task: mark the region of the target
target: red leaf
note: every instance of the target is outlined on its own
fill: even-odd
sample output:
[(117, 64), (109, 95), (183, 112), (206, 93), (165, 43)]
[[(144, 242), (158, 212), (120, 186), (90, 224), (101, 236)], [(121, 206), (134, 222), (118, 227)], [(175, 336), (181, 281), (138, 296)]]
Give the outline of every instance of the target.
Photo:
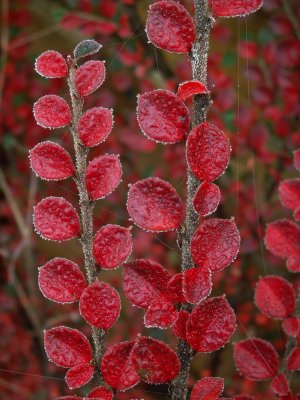
[(200, 379), (194, 386), (192, 391), (190, 400), (214, 400), (218, 398), (219, 398), (224, 389), (224, 381), (222, 378), (216, 377), (207, 377)]
[(300, 229), (299, 225), (290, 220), (282, 219), (271, 223), (267, 226), (265, 240), (265, 244), (268, 250), (275, 255), (282, 258), (286, 258), (291, 257), (297, 255), (300, 259)]
[(282, 324), (282, 327), (284, 331), (287, 336), (296, 337), (300, 331), (300, 322), (298, 318), (296, 317), (290, 317), (286, 319), (285, 319)]
[(167, 286), (170, 276), (167, 270), (158, 263), (150, 259), (138, 259), (124, 265), (123, 280), (123, 288), (126, 296), (136, 306), (144, 308), (148, 308), (156, 298), (158, 298), (166, 294)]
[(191, 80), (182, 83), (179, 85), (177, 93), (178, 97), (182, 100), (186, 100), (191, 97), (196, 95), (209, 93), (209, 92), (206, 86), (202, 83), (197, 80)]
[(113, 400), (113, 395), (112, 391), (103, 386), (95, 388), (88, 394), (87, 399), (93, 398), (91, 399), (108, 400)]
[(170, 382), (172, 380), (178, 375), (180, 368), (179, 360), (175, 352), (163, 342), (152, 338), (140, 336), (138, 339), (136, 344), (133, 349), (132, 356), (132, 363), (137, 373), (143, 381), (154, 384), (158, 384)]
[(218, 350), (228, 342), (235, 329), (236, 323), (235, 315), (233, 310), (225, 298), (226, 297), (211, 297), (195, 307), (191, 314), (187, 324), (187, 341), (193, 349), (199, 352), (210, 352)]
[(101, 371), (104, 378), (108, 385), (117, 390), (126, 390), (136, 385), (139, 381), (139, 377), (136, 372), (133, 366), (131, 359), (133, 348), (135, 344), (135, 341), (127, 341), (116, 344), (112, 346), (107, 350), (102, 358), (101, 363)]
[(92, 350), (89, 342), (83, 334), (77, 330), (63, 326), (60, 326), (44, 331), (44, 342), (47, 355), (50, 360), (57, 365), (65, 368), (69, 368), (79, 364), (91, 362), (92, 356)]
[(156, 177), (152, 177), (141, 180), (130, 186), (127, 205), (129, 214), (135, 224), (143, 229), (154, 232), (169, 231), (179, 227), (182, 219), (183, 211), (183, 206), (181, 200), (176, 191), (168, 182)]
[(274, 377), (277, 372), (279, 363), (278, 360), (278, 354), (272, 345), (267, 341), (257, 338), (250, 338), (239, 342), (234, 345), (234, 358), (236, 367), (245, 378), (253, 380), (262, 380)]
[(292, 256), (288, 258), (287, 263), (287, 268), (290, 272), (295, 273), (300, 272), (300, 256), (297, 256), (295, 257)]
[(300, 207), (300, 178), (295, 178), (297, 179), (290, 179), (280, 182), (279, 189), (279, 197), (281, 202), (283, 206), (289, 209), (294, 210)]
[(297, 149), (297, 150), (293, 152), (294, 160), (294, 165), (297, 170), (300, 171), (300, 149)]
[(33, 222), (36, 229), (44, 238), (56, 241), (62, 241), (71, 239), (80, 235), (80, 224), (78, 215), (75, 209), (68, 201), (63, 198), (57, 197), (47, 197), (37, 204), (34, 208)]
[(211, 9), (214, 16), (225, 17), (245, 16), (246, 15), (254, 12), (258, 10), (263, 4), (263, 0), (242, 0), (244, 1), (238, 0), (209, 0), (209, 5)]
[(33, 170), (40, 178), (48, 180), (59, 180), (67, 178), (73, 175), (75, 171), (71, 157), (65, 149), (59, 145), (53, 142), (49, 141), (45, 141), (38, 144), (30, 151), (29, 155), (31, 166)]
[(97, 61), (93, 60), (87, 62), (82, 65), (76, 70), (75, 77), (75, 83), (77, 91), (80, 97), (86, 96), (93, 92), (101, 86), (105, 79), (105, 63), (102, 61)]
[(193, 205), (196, 212), (201, 216), (207, 216), (212, 213), (216, 211), (220, 201), (220, 190), (218, 186), (213, 183), (208, 182), (204, 181), (198, 188), (195, 194), (193, 201)]
[(199, 180), (211, 182), (218, 178), (225, 170), (228, 165), (230, 158), (230, 154), (231, 148), (228, 140), (222, 131), (212, 124), (206, 122), (194, 127), (188, 136), (187, 143), (187, 159), (191, 170)]
[(131, 252), (132, 248), (132, 241), (129, 227), (128, 229), (117, 225), (110, 224), (105, 226), (104, 226), (96, 233), (93, 246), (94, 256), (97, 263), (101, 268), (106, 269), (110, 269), (115, 268), (119, 266), (124, 263), (129, 256)]
[(75, 396), (65, 396), (57, 398), (54, 400), (81, 400), (81, 397)]
[(167, 328), (174, 325), (178, 317), (178, 312), (174, 306), (174, 304), (167, 299), (162, 297), (158, 298), (151, 304), (146, 313), (144, 319), (145, 326), (149, 328), (152, 327), (157, 327), (162, 329)]
[(60, 303), (71, 303), (79, 299), (86, 285), (84, 277), (78, 265), (66, 259), (57, 257), (49, 261), (43, 266), (39, 268), (39, 276), (38, 280), (40, 289), (45, 297), (53, 301)]
[(168, 51), (178, 53), (190, 52), (192, 45), (195, 39), (195, 28), (193, 20), (185, 8), (185, 7), (174, 1), (159, 1), (150, 6), (146, 26), (146, 32), (149, 39), (155, 46)]
[(47, 50), (38, 57), (35, 64), (35, 69), (37, 73), (44, 77), (49, 78), (60, 78), (68, 76), (68, 69), (67, 64), (63, 56), (59, 52), (52, 50)]
[(279, 374), (274, 377), (271, 384), (271, 389), (275, 394), (283, 396), (287, 395), (289, 391), (289, 384), (285, 375), (283, 374)]
[(229, 265), (236, 257), (238, 253), (240, 244), (240, 237), (235, 223), (233, 219), (220, 219), (215, 218), (204, 221), (198, 228), (193, 235), (191, 242), (191, 252), (194, 262), (200, 267), (205, 267), (214, 272), (222, 269)]
[(186, 327), (188, 319), (190, 314), (186, 311), (182, 310), (180, 310), (178, 316), (178, 317), (174, 325), (173, 326), (173, 330), (176, 336), (186, 341)]
[(300, 207), (299, 207), (295, 209), (293, 215), (293, 219), (294, 217), (295, 221), (299, 222), (300, 220)]
[(189, 303), (194, 304), (198, 304), (203, 300), (210, 295), (212, 289), (211, 272), (209, 269), (200, 267), (198, 268), (191, 268), (183, 272), (183, 292), (186, 299)]
[(122, 167), (119, 159), (119, 155), (108, 154), (100, 156), (93, 159), (89, 164), (86, 171), (86, 184), (89, 195), (92, 200), (97, 200), (105, 197), (112, 193), (116, 189), (119, 184), (121, 180), (122, 172)]
[(274, 318), (286, 318), (294, 311), (295, 307), (295, 293), (291, 284), (286, 280), (279, 276), (274, 275), (270, 275), (264, 277), (260, 279), (257, 285), (255, 292), (255, 301), (257, 306), (262, 313), (269, 317)]
[(295, 347), (289, 355), (287, 361), (287, 366), (290, 371), (300, 370), (300, 347)]
[(112, 129), (113, 123), (113, 117), (112, 110), (110, 109), (100, 107), (96, 107), (90, 109), (83, 114), (79, 120), (78, 125), (78, 131), (79, 137), (83, 145), (90, 147), (98, 145), (104, 141), (110, 133)]
[(140, 127), (143, 132), (148, 138), (160, 143), (173, 143), (184, 140), (189, 129), (190, 119), (188, 111), (184, 103), (172, 92), (165, 90), (156, 90), (138, 96), (137, 116)]
[(95, 327), (107, 330), (115, 323), (119, 316), (120, 312), (120, 298), (116, 290), (106, 283), (97, 281), (89, 285), (82, 294), (80, 300), (80, 312), (84, 319), (91, 325)]
[(84, 363), (75, 366), (70, 369), (67, 373), (65, 378), (66, 382), (70, 389), (74, 389), (79, 388), (86, 384), (92, 379), (94, 371), (94, 367), (90, 364), (88, 363)]
[(168, 283), (168, 296), (176, 303), (184, 303), (186, 300), (183, 293), (183, 273), (178, 273), (171, 277), (171, 278)]
[(40, 98), (34, 105), (33, 111), (37, 124), (45, 128), (58, 128), (63, 127), (71, 123), (71, 112), (69, 107), (66, 101), (62, 98), (56, 95), (47, 95)]

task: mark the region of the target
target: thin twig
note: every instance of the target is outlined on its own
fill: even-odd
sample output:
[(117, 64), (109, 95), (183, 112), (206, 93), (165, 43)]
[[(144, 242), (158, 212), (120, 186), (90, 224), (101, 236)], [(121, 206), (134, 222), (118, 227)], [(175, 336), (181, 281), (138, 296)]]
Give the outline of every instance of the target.
[[(77, 93), (74, 81), (75, 78), (76, 66), (73, 61), (69, 58), (70, 70), (68, 82), (70, 91), (72, 106), (72, 111), (73, 115), (72, 124), (70, 129), (73, 137), (76, 161), (76, 180), (79, 196), (80, 211), (82, 232), (80, 241), (81, 243), (84, 256), (85, 267), (89, 284), (94, 283), (97, 279), (97, 270), (93, 254), (93, 215), (94, 203), (90, 200), (86, 186), (85, 179), (87, 164), (88, 149), (81, 144), (78, 136), (77, 127), (79, 119), (82, 114), (83, 102)], [(100, 376), (101, 381), (100, 363), (104, 352), (105, 331), (101, 329), (92, 327), (92, 333), (95, 351), (95, 360)]]
[[(209, 38), (213, 20), (209, 12), (208, 4), (208, 0), (195, 0), (195, 23), (197, 34), (197, 38), (192, 47), (191, 58), (193, 78), (207, 85), (207, 64), (209, 45)], [(193, 174), (187, 165), (188, 176), (187, 181), (187, 212), (185, 221), (181, 228), (180, 234), (182, 254), (182, 261), (181, 270), (184, 271), (194, 266), (190, 248), (191, 239), (198, 224), (198, 217), (194, 210), (192, 202), (196, 190), (199, 184), (197, 179)], [(181, 365), (180, 373), (172, 383), (171, 391), (172, 393), (172, 400), (186, 400), (188, 395), (188, 382), (191, 360), (194, 353), (186, 341), (179, 339), (177, 347), (177, 352)], [(193, 126), (201, 123), (206, 120), (206, 115), (210, 102), (209, 96), (205, 95), (195, 96), (193, 109), (194, 113), (193, 118)], [(182, 308), (186, 310), (192, 308), (190, 304), (184, 304)]]
[(2, 25), (1, 34), (1, 49), (0, 82), (0, 107), (2, 111), (2, 104), (4, 85), (7, 60), (7, 53), (9, 38), (9, 27), (8, 23), (9, 19), (9, 1), (7, 0), (2, 0), (1, 7), (1, 27)]
[(0, 170), (0, 186), (6, 198), (8, 204), (16, 221), (17, 225), (19, 229), (23, 239), (28, 240), (29, 235), (29, 231), (25, 221), (21, 213), (18, 205), (15, 198), (12, 193), (8, 185), (4, 175), (1, 169)]
[(290, 0), (282, 0), (283, 7), (285, 12), (291, 23), (296, 37), (299, 41), (300, 39), (300, 32), (299, 23), (296, 12), (293, 11), (290, 2), (292, 1)]

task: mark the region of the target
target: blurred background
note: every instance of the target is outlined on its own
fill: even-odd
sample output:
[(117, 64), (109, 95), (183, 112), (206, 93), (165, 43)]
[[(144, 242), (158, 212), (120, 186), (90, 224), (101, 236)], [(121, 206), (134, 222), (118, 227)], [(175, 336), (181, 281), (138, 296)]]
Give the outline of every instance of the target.
[[(61, 324), (82, 329), (89, 337), (91, 331), (79, 315), (77, 304), (58, 305), (43, 298), (37, 286), (38, 267), (55, 256), (68, 257), (82, 266), (82, 256), (79, 241), (73, 240), (60, 244), (42, 240), (32, 230), (32, 206), (47, 195), (63, 196), (77, 206), (76, 187), (72, 181), (48, 182), (38, 180), (29, 168), (28, 150), (43, 140), (53, 139), (67, 148), (72, 155), (71, 135), (64, 129), (51, 131), (36, 125), (32, 113), (33, 103), (42, 95), (54, 93), (69, 99), (65, 81), (61, 79), (45, 80), (34, 72), (35, 58), (46, 49), (54, 49), (67, 56), (79, 41), (92, 37), (104, 45), (98, 56), (106, 61), (107, 77), (104, 86), (86, 99), (85, 107), (98, 106), (113, 108), (115, 121), (113, 132), (105, 142), (91, 151), (91, 156), (107, 153), (120, 154), (124, 172), (123, 182), (115, 192), (106, 199), (97, 202), (95, 213), (95, 231), (108, 222), (129, 226), (126, 204), (127, 184), (149, 176), (158, 176), (171, 182), (181, 195), (185, 196), (185, 159), (182, 144), (164, 146), (148, 140), (140, 132), (136, 119), (136, 95), (160, 87), (176, 92), (179, 83), (191, 78), (191, 68), (187, 55), (176, 55), (158, 50), (148, 43), (144, 29), (147, 10), (151, 0), (1, 0), (1, 61), (0, 94), (1, 101), (0, 240), (1, 285), (0, 290), (0, 400), (49, 400), (69, 392), (63, 379), (65, 371), (48, 362), (43, 349), (42, 331)], [(292, 151), (300, 147), (299, 111), (300, 63), (300, 9), (298, 0), (264, 0), (264, 6), (260, 11), (246, 18), (220, 19), (215, 24), (211, 38), (208, 81), (213, 100), (208, 119), (224, 130), (232, 144), (232, 159), (227, 171), (218, 181), (222, 191), (222, 201), (216, 215), (220, 217), (235, 217), (242, 237), (240, 256), (230, 267), (214, 275), (214, 295), (226, 293), (237, 314), (238, 324), (232, 342), (253, 335), (271, 341), (280, 354), (284, 354), (285, 340), (280, 323), (263, 316), (253, 304), (254, 287), (260, 276), (273, 273), (286, 277), (296, 285), (297, 276), (287, 272), (283, 261), (271, 255), (264, 247), (263, 238), (266, 224), (274, 219), (290, 215), (279, 203), (277, 189), (280, 179), (299, 176), (292, 165)], [(209, 355), (199, 354), (192, 363), (191, 386), (200, 376), (224, 376), (226, 397), (241, 393), (253, 394), (256, 399), (274, 399), (269, 389), (270, 382), (256, 383), (240, 377), (235, 370), (232, 355), (232, 344)], [(111, 329), (107, 344), (134, 338), (139, 332), (163, 340), (175, 347), (176, 339), (171, 330), (145, 329), (142, 324), (144, 311), (133, 307), (124, 297), (122, 289), (122, 270), (105, 271), (101, 276), (119, 290), (122, 298), (122, 311), (120, 319)], [(132, 258), (151, 257), (175, 273), (180, 270), (180, 255), (174, 232), (154, 235), (133, 227), (134, 245)], [(127, 392), (117, 395), (115, 399), (170, 399), (167, 386), (141, 385)], [(192, 0), (181, 1), (193, 13)], [(88, 386), (76, 392), (82, 396), (88, 392)], [(293, 375), (292, 385), (297, 390), (297, 374)]]

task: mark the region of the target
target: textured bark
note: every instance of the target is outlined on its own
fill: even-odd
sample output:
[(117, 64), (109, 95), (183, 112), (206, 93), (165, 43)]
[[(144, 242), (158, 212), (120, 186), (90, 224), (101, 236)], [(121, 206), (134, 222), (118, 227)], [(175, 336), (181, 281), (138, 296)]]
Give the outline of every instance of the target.
[[(76, 162), (76, 179), (75, 179), (79, 195), (80, 214), (81, 224), (81, 236), (80, 240), (84, 256), (84, 262), (88, 283), (91, 284), (97, 280), (97, 269), (93, 254), (93, 215), (94, 203), (90, 200), (86, 186), (85, 180), (85, 176), (87, 165), (87, 157), (89, 152), (88, 148), (81, 144), (78, 135), (77, 127), (81, 114), (82, 116), (83, 101), (78, 95), (75, 87), (74, 78), (76, 70), (76, 67), (72, 60), (69, 60), (70, 73), (68, 81), (72, 104), (72, 124), (70, 129), (73, 137)], [(94, 354), (96, 365), (101, 377), (100, 368), (100, 364), (104, 351), (105, 330), (93, 327), (92, 330), (92, 334), (95, 352)]]
[[(208, 0), (195, 0), (195, 18), (194, 18), (197, 34), (197, 38), (193, 45), (190, 57), (191, 57), (193, 78), (207, 85), (207, 64), (210, 33), (213, 21), (208, 8)], [(190, 245), (193, 234), (198, 224), (198, 217), (194, 210), (192, 202), (195, 193), (199, 185), (199, 180), (192, 174), (187, 165), (187, 211), (186, 218), (181, 228), (180, 235), (180, 239), (182, 254), (182, 261), (181, 270), (184, 271), (194, 266), (191, 254)], [(177, 378), (172, 382), (171, 391), (173, 400), (186, 400), (188, 397), (188, 381), (190, 370), (190, 364), (194, 353), (186, 341), (179, 339), (177, 347), (177, 352), (181, 365), (181, 371)], [(194, 99), (192, 126), (205, 122), (208, 108), (210, 104), (210, 100), (208, 95), (197, 95)], [(191, 310), (191, 304), (184, 304), (181, 309)]]

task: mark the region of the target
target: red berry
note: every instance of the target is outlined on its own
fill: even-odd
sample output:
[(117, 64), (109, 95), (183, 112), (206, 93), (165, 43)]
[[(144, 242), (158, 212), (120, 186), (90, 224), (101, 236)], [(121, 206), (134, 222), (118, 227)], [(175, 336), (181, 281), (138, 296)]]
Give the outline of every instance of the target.
[(57, 365), (65, 368), (69, 368), (79, 364), (91, 362), (92, 356), (92, 350), (89, 342), (83, 334), (77, 330), (63, 326), (60, 326), (44, 331), (44, 338), (45, 348), (48, 358)]
[(136, 385), (140, 380), (138, 375), (135, 370), (132, 363), (132, 354), (135, 343), (135, 341), (127, 341), (116, 344), (112, 346), (107, 350), (102, 358), (101, 363), (101, 370), (103, 377), (108, 385), (117, 390), (123, 391), (128, 389)]
[(58, 241), (62, 241), (71, 239), (80, 235), (80, 223), (78, 215), (75, 209), (68, 201), (63, 198), (57, 197), (47, 197), (37, 204), (34, 208), (34, 213), (33, 220), (36, 230), (40, 233), (43, 238)]
[(193, 205), (196, 212), (201, 216), (207, 216), (212, 213), (216, 210), (219, 204), (220, 200), (220, 190), (218, 186), (213, 183), (204, 181), (198, 188), (195, 194), (193, 201)]
[(190, 400), (214, 400), (219, 398), (224, 389), (224, 381), (222, 378), (216, 377), (207, 377), (200, 379), (194, 386), (191, 395)]
[(105, 197), (112, 193), (116, 189), (119, 184), (121, 180), (122, 172), (122, 167), (119, 159), (119, 155), (108, 154), (94, 158), (89, 164), (86, 171), (86, 184), (89, 195), (92, 200), (97, 200)]
[(131, 252), (132, 248), (132, 241), (130, 231), (130, 229), (115, 225), (110, 224), (103, 227), (96, 233), (93, 246), (94, 256), (97, 263), (101, 268), (106, 269), (110, 269), (115, 268), (119, 266), (124, 263), (129, 256)]
[(70, 389), (74, 389), (79, 388), (86, 384), (92, 379), (94, 372), (94, 368), (91, 364), (87, 363), (83, 363), (83, 364), (76, 365), (70, 369), (67, 373), (65, 378), (66, 382)]
[(182, 83), (179, 85), (177, 93), (178, 97), (182, 100), (186, 100), (191, 97), (196, 95), (209, 93), (209, 92), (206, 86), (202, 83), (197, 80), (191, 80)]
[(121, 307), (120, 298), (116, 290), (106, 283), (97, 281), (89, 285), (83, 292), (80, 298), (80, 312), (84, 319), (92, 326), (102, 329), (107, 330), (115, 323), (119, 316)]
[(93, 60), (87, 62), (82, 65), (76, 70), (75, 77), (75, 83), (77, 91), (80, 97), (86, 96), (93, 92), (101, 86), (105, 79), (105, 63), (102, 61), (97, 61)]
[(66, 101), (62, 98), (56, 95), (47, 95), (40, 98), (34, 105), (33, 111), (37, 124), (38, 124), (45, 128), (58, 128), (63, 127), (71, 123), (71, 112), (69, 107)]
[(181, 200), (176, 191), (168, 182), (156, 177), (152, 177), (141, 180), (130, 186), (127, 205), (129, 214), (136, 225), (146, 230), (155, 232), (172, 230), (179, 227), (182, 219), (183, 207)]
[(47, 50), (38, 57), (35, 64), (35, 68), (37, 73), (44, 77), (49, 78), (60, 78), (68, 76), (68, 69), (67, 64), (63, 56), (59, 52), (52, 50)]
[(242, 0), (244, 1), (238, 0), (209, 0), (209, 5), (211, 9), (214, 16), (221, 17), (227, 17), (244, 16), (250, 13), (257, 11), (263, 4), (263, 0)]
[(79, 299), (86, 286), (84, 277), (78, 265), (66, 259), (57, 257), (49, 261), (43, 266), (39, 268), (39, 276), (38, 280), (40, 289), (45, 297), (53, 301), (60, 303), (71, 303)]
[(110, 133), (112, 129), (113, 123), (113, 119), (112, 110), (105, 108), (100, 107), (96, 107), (90, 109), (83, 114), (79, 120), (78, 125), (78, 134), (82, 144), (89, 147), (98, 145), (105, 140)]
[(167, 286), (170, 276), (167, 270), (158, 263), (150, 259), (138, 259), (124, 265), (123, 280), (123, 288), (126, 296), (136, 306), (148, 309), (155, 299), (159, 298), (165, 295), (167, 291)]
[(160, 143), (173, 143), (184, 140), (189, 129), (190, 119), (188, 111), (184, 103), (173, 93), (166, 90), (156, 90), (138, 96), (137, 116), (140, 127), (143, 132), (148, 138)]
[(167, 51), (179, 53), (190, 52), (193, 43), (195, 39), (195, 28), (193, 20), (187, 11), (184, 6), (174, 1), (159, 1), (150, 6), (146, 25), (146, 32), (150, 41), (156, 46)]
[(203, 300), (210, 295), (212, 288), (211, 276), (211, 272), (209, 269), (203, 267), (191, 268), (183, 272), (183, 290), (184, 296), (187, 301), (192, 304), (198, 304)]
[(137, 342), (133, 349), (132, 356), (132, 363), (137, 373), (143, 381), (153, 384), (158, 384), (170, 382), (172, 380), (178, 375), (180, 368), (178, 357), (174, 351), (162, 341), (142, 336), (137, 339)]
[(194, 127), (188, 136), (187, 143), (187, 158), (190, 169), (197, 178), (203, 181), (213, 181), (219, 177), (225, 170), (228, 165), (230, 158), (230, 154), (231, 148), (228, 140), (222, 131), (212, 124), (206, 122)]
[(75, 170), (71, 157), (65, 149), (59, 145), (53, 142), (49, 141), (45, 141), (38, 144), (31, 150), (29, 155), (31, 166), (33, 170), (40, 178), (48, 180), (59, 180), (67, 178), (74, 174)]
[(279, 363), (277, 353), (273, 346), (267, 341), (257, 338), (250, 338), (239, 342), (234, 345), (234, 358), (236, 367), (245, 378), (253, 380), (262, 380), (271, 378), (275, 376), (277, 372)]
[(234, 312), (225, 297), (211, 297), (198, 305), (194, 308), (187, 322), (187, 341), (193, 349), (199, 352), (210, 352), (218, 350), (228, 342), (234, 331), (236, 326), (236, 318)]
[(269, 317), (274, 318), (285, 318), (289, 316), (294, 311), (295, 307), (295, 293), (293, 288), (291, 284), (280, 276), (271, 275), (261, 278), (257, 285), (255, 292), (255, 301), (257, 306), (262, 313)]
[(214, 219), (205, 220), (194, 233), (191, 242), (191, 252), (193, 259), (198, 266), (207, 268), (214, 272), (222, 269), (229, 265), (234, 260), (238, 253), (240, 244), (240, 236), (235, 223), (233, 219), (222, 219), (212, 218)]

